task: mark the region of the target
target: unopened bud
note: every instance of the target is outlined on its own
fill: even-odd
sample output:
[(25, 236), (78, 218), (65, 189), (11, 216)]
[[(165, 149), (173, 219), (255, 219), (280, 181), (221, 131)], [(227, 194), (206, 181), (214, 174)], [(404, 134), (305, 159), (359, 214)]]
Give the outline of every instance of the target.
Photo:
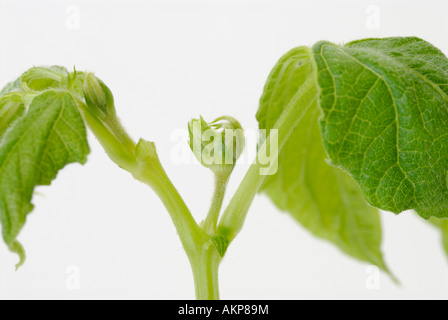
[(204, 166), (210, 169), (217, 175), (229, 175), (232, 171), (236, 163), (244, 148), (245, 140), (244, 133), (240, 124), (236, 119), (228, 116), (223, 116), (210, 123), (205, 122), (203, 118), (191, 120), (188, 125), (190, 141), (189, 142), (190, 147), (197, 160)]
[(86, 103), (90, 110), (97, 115), (107, 116), (111, 116), (115, 115), (115, 110), (114, 101), (112, 93), (108, 87), (98, 78), (92, 73), (87, 73), (85, 77), (83, 89)]

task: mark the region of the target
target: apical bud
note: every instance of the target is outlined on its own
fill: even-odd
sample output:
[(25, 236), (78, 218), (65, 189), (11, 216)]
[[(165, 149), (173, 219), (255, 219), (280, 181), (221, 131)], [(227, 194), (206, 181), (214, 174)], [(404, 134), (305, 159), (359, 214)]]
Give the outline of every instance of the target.
[(204, 166), (212, 170), (217, 175), (223, 176), (230, 175), (236, 163), (244, 148), (245, 140), (244, 133), (240, 124), (237, 120), (229, 116), (224, 116), (216, 119), (212, 122), (208, 123), (201, 117), (200, 119), (193, 119), (188, 123), (189, 135), (189, 144), (192, 151), (198, 161)]
[(87, 73), (85, 76), (83, 88), (86, 103), (89, 108), (91, 112), (102, 118), (104, 117), (115, 116), (115, 112), (114, 99), (112, 93), (108, 87), (98, 78), (92, 73)]
[(108, 155), (115, 163), (129, 171), (135, 164), (135, 144), (121, 124), (116, 115), (114, 100), (111, 90), (98, 78), (93, 73), (82, 73), (74, 84), (74, 90), (78, 91), (77, 87), (80, 81), (84, 80), (82, 90), (84, 94), (85, 104), (80, 104), (87, 124), (93, 133), (102, 145)]

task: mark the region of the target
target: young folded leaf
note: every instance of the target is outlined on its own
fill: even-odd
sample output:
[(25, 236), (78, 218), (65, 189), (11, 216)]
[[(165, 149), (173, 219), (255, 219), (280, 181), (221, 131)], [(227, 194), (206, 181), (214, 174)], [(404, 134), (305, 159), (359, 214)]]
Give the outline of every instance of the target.
[(448, 59), (436, 48), (422, 39), (412, 38), (369, 39), (352, 42), (340, 47), (328, 42), (319, 42), (312, 49), (318, 70), (318, 83), (321, 90), (320, 102), (323, 113), (321, 127), (324, 145), (333, 165), (337, 166), (349, 172), (360, 185), (364, 195), (370, 204), (381, 209), (398, 213), (408, 209), (415, 209), (423, 218), (436, 217), (448, 217), (448, 191), (447, 180), (448, 158)]
[(21, 81), (22, 87), (36, 91), (41, 91), (52, 88), (58, 88), (67, 83), (68, 72), (66, 68), (59, 66), (51, 66), (49, 67), (35, 67), (31, 68), (21, 75)]
[[(278, 172), (274, 175), (266, 178), (261, 190), (267, 194), (280, 209), (287, 211), (300, 223), (318, 237), (331, 241), (343, 251), (355, 258), (375, 265), (388, 272), (381, 253), (381, 226), (377, 210), (367, 205), (355, 181), (349, 176), (337, 168), (330, 166), (325, 162), (326, 157), (318, 124), (319, 109), (316, 96), (314, 101), (290, 137), (279, 156)], [(309, 48), (299, 47), (284, 55), (274, 68), (266, 84), (257, 117), (261, 129), (272, 128), (287, 105), (295, 102), (294, 97), (307, 78), (316, 76)], [(297, 104), (297, 108), (303, 107)]]
[(221, 116), (208, 124), (203, 118), (190, 120), (188, 124), (189, 138), (189, 144), (192, 151), (196, 158), (201, 164), (214, 172), (216, 176), (224, 177), (228, 177), (234, 169), (237, 160), (243, 152), (245, 143), (245, 139), (241, 124), (235, 118), (228, 116)]
[(18, 120), (11, 129), (7, 131), (0, 146), (0, 218), (2, 225), (3, 237), (10, 250), (19, 254), (21, 259), (17, 267), (24, 263), (24, 252), (22, 247), (16, 239), (25, 222), (27, 214), (34, 208), (31, 202), (34, 188), (39, 185), (49, 185), (56, 176), (59, 170), (69, 163), (76, 162), (84, 163), (89, 152), (86, 136), (86, 131), (83, 120), (70, 93), (50, 90), (42, 93), (34, 98), (27, 113)]

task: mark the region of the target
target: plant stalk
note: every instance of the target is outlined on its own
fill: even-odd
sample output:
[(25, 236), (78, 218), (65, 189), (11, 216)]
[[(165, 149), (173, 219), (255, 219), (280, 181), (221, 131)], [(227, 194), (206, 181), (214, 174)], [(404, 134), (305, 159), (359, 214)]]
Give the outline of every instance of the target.
[(229, 175), (221, 176), (215, 174), (215, 188), (214, 193), (209, 211), (205, 220), (202, 227), (204, 231), (208, 234), (213, 234), (216, 230), (217, 225), (226, 189), (229, 177)]
[[(184, 248), (190, 260), (198, 255), (201, 249), (203, 243), (207, 242), (207, 236), (199, 226), (194, 219), (185, 203), (167, 175), (154, 149), (150, 156), (146, 156), (141, 160), (137, 154), (137, 167), (131, 172), (134, 178), (150, 186), (161, 200), (169, 213)], [(146, 143), (141, 141), (137, 146), (137, 150), (140, 150), (140, 143)]]
[(219, 300), (219, 292), (218, 271), (221, 260), (221, 258), (212, 243), (208, 242), (202, 247), (204, 247), (200, 254), (190, 260), (191, 268), (192, 268), (195, 286), (195, 291), (197, 300)]

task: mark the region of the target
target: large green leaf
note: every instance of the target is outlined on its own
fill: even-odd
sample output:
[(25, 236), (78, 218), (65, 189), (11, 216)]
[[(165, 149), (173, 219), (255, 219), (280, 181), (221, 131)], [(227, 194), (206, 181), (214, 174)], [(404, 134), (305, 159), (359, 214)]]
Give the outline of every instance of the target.
[(27, 214), (33, 209), (31, 202), (34, 188), (39, 185), (49, 185), (56, 176), (59, 170), (69, 163), (76, 162), (84, 163), (89, 150), (86, 138), (86, 132), (83, 120), (71, 95), (66, 92), (50, 90), (42, 93), (34, 98), (27, 113), (18, 120), (11, 129), (7, 131), (0, 146), (0, 218), (2, 225), (3, 237), (10, 250), (18, 253), (21, 258), (20, 265), (24, 260), (24, 252), (22, 247), (16, 239), (25, 222)]
[[(290, 213), (294, 218), (315, 235), (332, 242), (346, 253), (356, 258), (378, 266), (387, 271), (381, 252), (381, 226), (377, 210), (367, 205), (361, 194), (359, 187), (351, 177), (337, 168), (328, 165), (325, 161), (327, 156), (323, 147), (318, 121), (319, 113), (317, 97), (290, 137), (280, 154), (277, 174), (266, 177), (262, 189), (274, 202), (278, 207)], [(261, 129), (272, 128), (282, 112), (289, 103), (294, 103), (298, 90), (308, 77), (315, 77), (313, 63), (309, 48), (299, 47), (286, 54), (273, 69), (265, 87), (257, 117)], [(297, 108), (303, 107), (297, 104)]]
[(408, 209), (414, 209), (423, 217), (448, 217), (448, 194), (447, 179), (448, 157), (448, 59), (436, 48), (419, 38), (389, 38), (385, 39), (370, 39), (352, 42), (340, 47), (328, 42), (318, 42), (312, 49), (318, 70), (318, 83), (321, 89), (320, 101), (323, 112), (321, 126), (324, 145), (333, 165), (337, 166), (349, 172), (359, 184), (365, 197), (370, 204), (381, 209), (398, 213)]

